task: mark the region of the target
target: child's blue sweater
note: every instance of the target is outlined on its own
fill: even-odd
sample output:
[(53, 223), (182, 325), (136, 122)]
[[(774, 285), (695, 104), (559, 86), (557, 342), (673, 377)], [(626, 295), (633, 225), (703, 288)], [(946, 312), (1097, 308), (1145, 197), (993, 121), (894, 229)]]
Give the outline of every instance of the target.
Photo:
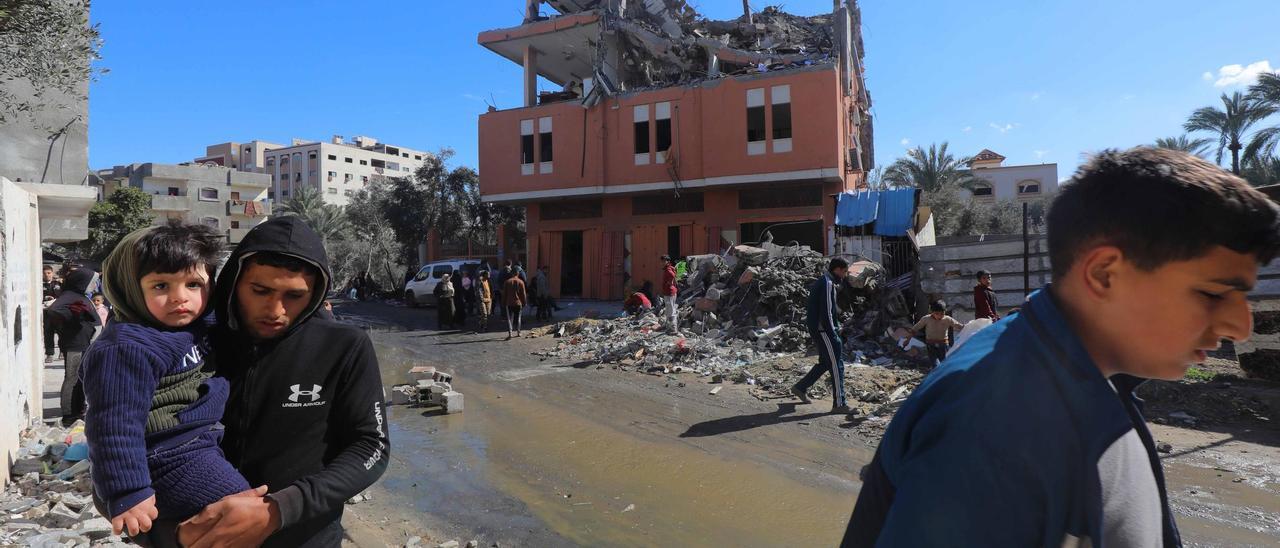
[[(95, 493), (105, 502), (110, 517), (115, 517), (156, 493), (151, 486), (161, 478), (152, 476), (158, 471), (174, 470), (173, 462), (186, 458), (184, 454), (212, 444), (187, 444), (204, 435), (221, 436), (219, 423), (229, 394), (229, 384), (225, 379), (212, 376), (214, 370), (207, 336), (208, 320), (200, 319), (184, 329), (163, 330), (136, 323), (111, 322), (86, 352), (80, 372), (88, 405), (86, 427)], [(228, 465), (219, 468), (219, 475), (235, 475), (227, 478), (204, 478), (195, 484), (197, 492), (161, 493), (157, 498), (159, 507), (199, 507), (200, 501), (215, 501), (228, 494), (227, 485), (244, 485), (244, 480)], [(198, 459), (220, 458), (220, 454), (191, 456)]]

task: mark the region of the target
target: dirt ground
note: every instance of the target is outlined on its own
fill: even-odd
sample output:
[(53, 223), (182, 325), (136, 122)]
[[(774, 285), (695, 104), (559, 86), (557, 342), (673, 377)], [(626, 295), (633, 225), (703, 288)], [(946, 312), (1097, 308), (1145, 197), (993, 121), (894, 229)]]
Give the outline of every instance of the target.
[[(339, 316), (371, 328), (387, 386), (402, 381), (412, 365), (434, 365), (456, 372), (454, 387), (466, 395), (466, 411), (456, 416), (397, 406), (389, 409), (392, 450), (392, 468), (370, 492), (372, 499), (349, 507), (350, 546), (403, 545), (415, 536), (431, 547), (445, 540), (477, 540), (479, 546), (681, 545), (718, 546), (836, 545), (860, 487), (856, 473), (868, 460), (899, 399), (926, 374), (914, 368), (857, 367), (848, 370), (853, 418), (829, 414), (829, 398), (800, 405), (767, 389), (803, 374), (814, 358), (797, 355), (749, 364), (744, 379), (715, 379), (690, 373), (652, 373), (624, 365), (572, 362), (539, 355), (557, 344), (550, 335), (505, 341), (505, 332), (498, 335), (435, 331), (433, 312), (366, 303), (339, 304)], [(1182, 383), (1150, 383), (1142, 389), (1154, 435), (1168, 452), (1163, 455), (1171, 501), (1187, 546), (1273, 546), (1280, 542), (1280, 418), (1280, 386), (1240, 377), (1239, 369), (1226, 361), (1213, 363)]]

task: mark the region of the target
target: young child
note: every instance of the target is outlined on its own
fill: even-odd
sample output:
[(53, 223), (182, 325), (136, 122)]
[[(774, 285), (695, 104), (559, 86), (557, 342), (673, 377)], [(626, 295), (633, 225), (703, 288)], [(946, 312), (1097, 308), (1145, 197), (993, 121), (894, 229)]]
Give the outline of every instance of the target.
[(911, 336), (918, 335), (922, 329), (925, 334), (925, 342), (931, 360), (934, 366), (941, 362), (946, 356), (949, 345), (949, 330), (954, 328), (957, 333), (965, 326), (945, 313), (946, 305), (944, 301), (936, 301), (930, 304), (930, 314), (922, 318), (911, 330)]
[(207, 333), (210, 289), (223, 238), (209, 227), (172, 222), (165, 226), (140, 230), (124, 237), (103, 264), (105, 293), (115, 308), (115, 317), (86, 354), (81, 372), (88, 405), (86, 426), (95, 496), (117, 535), (126, 530), (131, 537), (150, 530), (155, 519), (182, 521), (225, 496), (249, 490), (247, 482), (224, 457), (219, 445), (223, 433), (220, 421), (229, 392), (227, 380), (211, 376), (214, 370)]
[(95, 293), (91, 299), (97, 313), (101, 320), (101, 325), (105, 327), (108, 321), (110, 313), (109, 309), (105, 306), (105, 298), (103, 293)]
[(1247, 295), (1257, 281), (1259, 266), (1271, 261), (1280, 245), (1280, 214), (1267, 197), (1217, 166), (1186, 153), (1164, 149), (1138, 148), (1126, 151), (1104, 151), (1087, 162), (1059, 192), (1048, 216), (1048, 243), (1053, 283), (1031, 295), (1018, 313), (974, 334), (928, 377), (896, 413), (869, 468), (842, 546), (1180, 546), (1181, 542), (1166, 493), (1160, 460), (1133, 390), (1146, 379), (1177, 380), (1224, 340), (1244, 341), (1253, 327)]

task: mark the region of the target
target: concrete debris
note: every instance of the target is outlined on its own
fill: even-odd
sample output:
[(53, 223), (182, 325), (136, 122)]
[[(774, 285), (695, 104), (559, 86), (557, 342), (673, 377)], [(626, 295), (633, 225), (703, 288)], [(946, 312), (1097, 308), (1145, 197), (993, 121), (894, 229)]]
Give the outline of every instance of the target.
[(409, 372), (409, 377), (414, 380), (414, 384), (400, 384), (392, 387), (392, 404), (437, 407), (442, 408), (446, 414), (454, 414), (464, 411), (464, 397), (462, 393), (453, 390), (452, 385), (453, 378), (452, 374), (439, 371), (429, 366), (419, 366), (412, 368)]
[(437, 548), (459, 548), (460, 544), (458, 541), (454, 541), (450, 540), (439, 544), (438, 543)]
[(65, 547), (110, 546), (129, 546), (120, 537), (112, 535), (110, 522), (99, 514), (92, 501), (89, 471), (92, 465), (80, 448), (84, 445), (83, 422), (78, 422), (69, 428), (36, 424), (22, 432), (15, 458), (10, 468), (11, 482), (0, 494), (0, 546)]

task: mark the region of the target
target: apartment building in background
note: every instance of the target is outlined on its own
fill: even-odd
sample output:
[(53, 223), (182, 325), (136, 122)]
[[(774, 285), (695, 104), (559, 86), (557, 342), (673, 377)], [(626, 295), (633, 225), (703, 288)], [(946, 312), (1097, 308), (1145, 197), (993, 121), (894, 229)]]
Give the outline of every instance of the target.
[(194, 159), (196, 163), (216, 164), (241, 171), (268, 174), (272, 179), (267, 198), (278, 203), (288, 200), (301, 189), (307, 187), (319, 189), (326, 203), (342, 206), (347, 204), (352, 196), (376, 177), (403, 177), (411, 175), (423, 162), (427, 154), (421, 151), (379, 142), (372, 137), (358, 136), (346, 143), (342, 136), (335, 135), (327, 142), (293, 139), (290, 146), (256, 140), (244, 143), (230, 142), (206, 146), (206, 156)]
[[(479, 169), (482, 200), (526, 207), (528, 267), (548, 266), (554, 295), (604, 299), (620, 299), (626, 287), (661, 281), (660, 255), (683, 256), (719, 252), (734, 244), (761, 241), (768, 231), (775, 243), (798, 242), (823, 252), (834, 220), (836, 194), (862, 186), (872, 164), (870, 99), (862, 81), (860, 17), (855, 1), (837, 2), (831, 15), (797, 19), (767, 10), (727, 22), (675, 15), (662, 1), (635, 3), (624, 9), (614, 2), (547, 1), (558, 13), (544, 15), (533, 1), (522, 25), (479, 33), (478, 44), (524, 67), (524, 106), (479, 115)], [(563, 88), (538, 94), (539, 76)]]
[(984, 149), (969, 160), (971, 173), (984, 182), (965, 192), (971, 200), (984, 201), (1018, 200), (1022, 201), (1031, 200), (1056, 193), (1058, 189), (1057, 163), (1003, 166), (1006, 157), (988, 149)]
[(174, 219), (211, 226), (226, 234), (229, 244), (239, 243), (251, 228), (265, 221), (272, 212), (272, 204), (267, 198), (272, 178), (266, 174), (240, 171), (228, 166), (190, 163), (178, 164), (141, 163), (117, 166), (99, 171), (105, 197), (124, 187), (139, 188), (151, 197), (151, 207), (155, 225)]

